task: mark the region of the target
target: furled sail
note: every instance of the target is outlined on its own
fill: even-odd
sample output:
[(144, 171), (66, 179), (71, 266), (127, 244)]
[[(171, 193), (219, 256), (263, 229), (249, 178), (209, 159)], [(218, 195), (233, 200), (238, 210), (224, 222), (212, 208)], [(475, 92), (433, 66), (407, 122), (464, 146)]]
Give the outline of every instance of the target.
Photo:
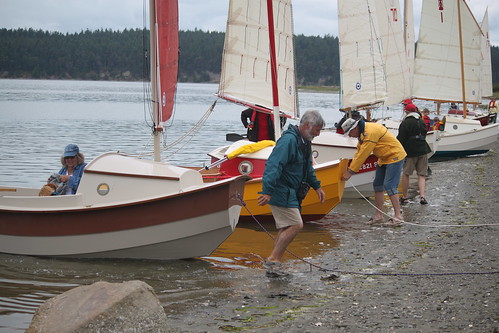
[[(270, 113), (274, 107), (273, 103), (269, 32), (267, 12), (267, 0), (230, 0), (229, 9), (222, 63), (221, 81), (219, 85), (218, 96), (227, 100), (251, 106), (260, 106)], [(275, 50), (277, 69), (277, 85), (280, 111), (291, 117), (295, 118), (299, 116), (297, 105), (297, 96), (295, 78), (295, 62), (294, 55), (292, 9), (291, 0), (273, 0), (273, 13), (275, 44)]]
[(490, 45), (489, 29), (488, 12), (488, 8), (485, 12), (481, 25), (482, 32), (483, 32), (481, 44), (482, 59), (481, 72), (480, 79), (481, 77), (481, 93), (483, 97), (489, 97), (493, 95), (492, 78), (491, 54)]
[(413, 0), (404, 0), (404, 37), (406, 53), (407, 63), (409, 71), (410, 82), (409, 82), (411, 94), (412, 97), (413, 78), (414, 76), (415, 50), (415, 40), (414, 17)]
[(157, 91), (157, 97), (160, 108), (160, 116), (159, 123), (168, 121), (172, 114), (177, 81), (178, 67), (178, 0), (160, 0), (155, 1), (156, 11), (156, 22), (155, 22), (157, 34), (157, 56), (158, 62), (156, 66), (156, 70), (159, 77)]

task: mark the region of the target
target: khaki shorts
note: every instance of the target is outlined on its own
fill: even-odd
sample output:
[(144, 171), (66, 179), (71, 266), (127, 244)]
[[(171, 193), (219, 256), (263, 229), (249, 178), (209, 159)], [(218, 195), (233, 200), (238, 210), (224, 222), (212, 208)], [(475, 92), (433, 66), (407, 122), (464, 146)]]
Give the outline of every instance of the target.
[(271, 210), (274, 218), (277, 229), (281, 229), (289, 226), (298, 225), (303, 225), (303, 221), (300, 212), (298, 208), (292, 208), (276, 206), (270, 205)]
[(403, 172), (404, 174), (409, 176), (416, 170), (417, 175), (422, 176), (427, 176), (428, 166), (428, 156), (429, 155), (425, 154), (424, 155), (413, 157), (407, 157), (404, 164), (403, 168)]

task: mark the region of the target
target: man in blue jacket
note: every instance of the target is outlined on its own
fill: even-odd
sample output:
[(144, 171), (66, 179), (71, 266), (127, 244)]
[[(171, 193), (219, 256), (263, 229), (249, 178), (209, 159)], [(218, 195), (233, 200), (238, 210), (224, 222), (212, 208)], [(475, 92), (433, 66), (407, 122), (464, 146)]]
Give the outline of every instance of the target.
[(317, 179), (312, 165), (311, 142), (314, 137), (318, 136), (325, 123), (319, 111), (307, 111), (301, 118), (299, 126), (290, 126), (278, 141), (266, 163), (261, 194), (258, 198), (259, 205), (269, 204), (278, 230), (279, 230), (274, 242), (274, 247), (272, 253), (264, 262), (268, 276), (282, 276), (289, 275), (282, 269), (281, 260), (287, 247), (303, 227), (303, 221), (301, 215), (301, 201), (304, 197), (308, 188), (306, 184), (314, 188), (321, 202), (325, 201), (325, 194), (321, 187), (320, 183)]

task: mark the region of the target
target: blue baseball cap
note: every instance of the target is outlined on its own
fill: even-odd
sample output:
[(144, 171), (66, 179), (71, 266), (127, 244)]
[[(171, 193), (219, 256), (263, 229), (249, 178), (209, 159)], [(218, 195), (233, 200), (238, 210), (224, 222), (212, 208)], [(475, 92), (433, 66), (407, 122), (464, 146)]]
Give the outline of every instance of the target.
[(79, 148), (77, 145), (73, 144), (70, 144), (66, 146), (64, 150), (64, 154), (63, 157), (71, 157), (76, 156), (79, 152)]

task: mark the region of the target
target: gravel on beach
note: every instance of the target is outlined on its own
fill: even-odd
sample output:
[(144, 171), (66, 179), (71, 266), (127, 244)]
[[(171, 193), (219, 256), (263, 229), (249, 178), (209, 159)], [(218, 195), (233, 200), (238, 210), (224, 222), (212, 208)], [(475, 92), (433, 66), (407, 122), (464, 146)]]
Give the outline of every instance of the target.
[(286, 279), (268, 279), (262, 267), (227, 272), (234, 283), (229, 286), (222, 298), (219, 292), (213, 292), (213, 298), (172, 313), (165, 307), (171, 330), (178, 332), (319, 332), (323, 331), (346, 332), (499, 332), (499, 220), (495, 209), (498, 196), (498, 160), (499, 145), (497, 140), (492, 150), (484, 155), (429, 163), (433, 173), (427, 180), (427, 205), (420, 205), (415, 183), (410, 192), (411, 202), (402, 206), (404, 219), (407, 223), (400, 227), (371, 226), (364, 224), (373, 213), (372, 203), (361, 199), (344, 200), (327, 216), (319, 222), (333, 234), (340, 244), (317, 257), (307, 259), (313, 266), (294, 258), (287, 260), (285, 265), (293, 275)]

